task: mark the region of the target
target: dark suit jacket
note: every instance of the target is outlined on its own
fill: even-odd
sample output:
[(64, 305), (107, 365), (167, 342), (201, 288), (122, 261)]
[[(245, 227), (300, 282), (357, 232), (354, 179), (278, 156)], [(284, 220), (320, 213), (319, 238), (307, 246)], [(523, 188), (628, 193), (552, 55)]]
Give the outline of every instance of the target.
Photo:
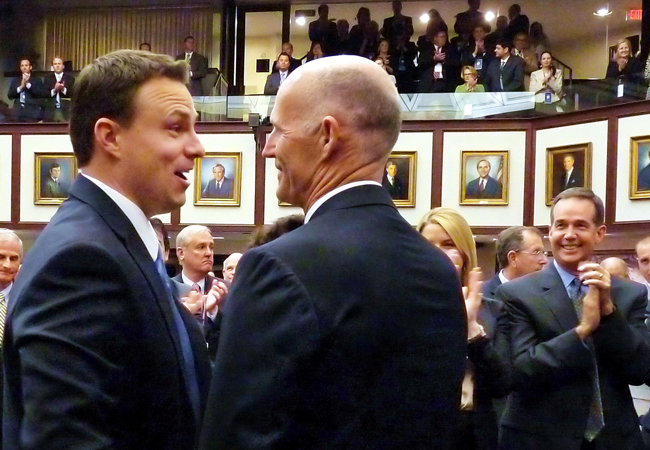
[[(264, 89), (264, 95), (276, 95), (279, 89), (280, 85), (281, 77), (279, 72), (275, 72), (267, 76), (267, 78)], [(290, 74), (287, 74), (287, 78), (288, 76)]]
[(41, 99), (44, 95), (43, 83), (41, 79), (32, 74), (30, 81), (31, 87), (24, 90), (25, 96), (25, 103), (21, 106), (20, 99), (20, 94), (17, 90), (21, 83), (21, 77), (12, 79), (8, 93), (8, 99), (14, 99), (14, 104), (13, 108), (14, 114), (14, 118), (18, 121), (37, 121), (42, 119), (42, 101)]
[[(203, 325), (203, 333), (207, 345), (208, 353), (211, 363), (215, 360), (217, 351), (222, 319), (223, 315), (220, 307), (214, 320), (214, 321), (208, 317)], [(187, 294), (187, 293), (192, 287), (185, 284), (180, 273), (178, 275), (172, 278), (177, 288), (178, 296), (181, 297)], [(223, 282), (225, 280), (215, 277), (207, 276), (205, 280), (205, 287), (206, 291), (211, 288), (213, 281), (215, 280)]]
[[(555, 266), (552, 262), (541, 271), (506, 283), (498, 289), (497, 295), (504, 303), (509, 317), (513, 364), (513, 391), (508, 400), (506, 411), (502, 419), (502, 449), (531, 449), (580, 450), (593, 394), (590, 370), (593, 366), (590, 350), (578, 337), (574, 330), (578, 323), (578, 317)], [(645, 286), (612, 276), (612, 298), (616, 305), (614, 313), (602, 319), (599, 329), (592, 335), (597, 357), (605, 426), (595, 440), (596, 448), (611, 449), (643, 449), (638, 421), (628, 385), (641, 385), (650, 379), (650, 334), (643, 323), (647, 301)]]
[[(206, 77), (208, 69), (208, 59), (203, 55), (193, 51), (189, 64), (192, 74), (190, 78), (190, 83), (188, 87), (192, 96), (198, 96), (209, 95), (209, 92), (204, 92), (202, 85), (202, 80)], [(185, 60), (185, 53), (182, 53), (176, 56), (176, 60)]]
[(308, 223), (270, 243), (248, 251), (240, 261), (224, 312), (223, 326), (200, 449), (236, 448), (277, 449), (448, 449), (458, 415), (459, 393), (466, 352), (466, 321), (457, 272), (446, 256), (429, 244), (399, 215), (386, 191), (381, 186), (360, 186), (342, 192), (323, 203)]
[(525, 63), (523, 59), (512, 54), (504, 67), (502, 75), (503, 79), (503, 88), (501, 88), (500, 78), (501, 74), (501, 60), (497, 58), (492, 60), (488, 67), (483, 84), (487, 91), (492, 92), (507, 92), (524, 91), (524, 67)]
[(203, 190), (202, 195), (203, 197), (212, 198), (228, 198), (232, 197), (233, 193), (232, 179), (225, 177), (224, 178), (220, 189), (218, 187), (215, 179), (210, 180), (205, 189)]
[(496, 292), (499, 287), (502, 283), (499, 277), (499, 270), (497, 273), (487, 281), (483, 282), (482, 287), (482, 291), (484, 296), (492, 299), (496, 299)]
[(468, 183), (466, 189), (466, 198), (471, 199), (497, 199), (501, 198), (502, 194), (502, 187), (501, 183), (492, 177), (488, 177), (488, 180), (483, 191), (480, 194), (478, 190), (479, 182), (479, 178), (473, 180)]
[(528, 34), (530, 26), (529, 25), (529, 19), (526, 15), (520, 14), (509, 22), (508, 26), (504, 34), (504, 38), (510, 42), (513, 43), (515, 37), (517, 33), (522, 32)]
[(321, 48), (324, 54), (328, 56), (334, 55), (338, 45), (338, 31), (335, 22), (330, 20), (325, 23), (318, 20), (310, 22), (308, 29), (309, 40), (313, 42), (318, 42), (321, 44)]
[[(52, 91), (56, 84), (56, 77), (53, 71), (45, 76), (43, 86), (43, 93), (46, 98), (48, 98), (47, 107), (51, 109), (55, 108), (56, 104), (56, 95), (52, 97)], [(62, 91), (58, 96), (62, 99), (68, 99), (71, 97), (72, 87), (74, 86), (75, 78), (70, 73), (64, 72), (62, 79), (66, 89), (65, 95)], [(61, 108), (67, 110), (69, 109), (70, 101), (61, 101)]]
[(650, 164), (645, 167), (639, 172), (638, 177), (637, 188), (640, 190), (650, 190)]
[[(301, 66), (301, 60), (291, 57), (290, 56), (290, 60), (289, 73), (293, 72), (296, 69)], [(280, 70), (277, 68), (277, 60), (273, 62), (272, 73), (276, 73)]]
[(382, 35), (389, 41), (390, 49), (394, 48), (397, 44), (397, 39), (400, 31), (404, 30), (409, 38), (413, 35), (414, 31), (412, 22), (412, 18), (408, 16), (402, 16), (405, 22), (401, 23), (396, 23), (394, 15), (383, 20)]
[(385, 172), (382, 180), (382, 186), (387, 189), (392, 199), (408, 199), (408, 193), (401, 179), (397, 176), (394, 177), (394, 182), (392, 185), (389, 181)]
[[(144, 244), (130, 222), (115, 203), (91, 181), (81, 176), (75, 181), (69, 198), (59, 209), (27, 255), (13, 289), (3, 350), (5, 386), (4, 421), (4, 447), (12, 449), (75, 449), (88, 448), (193, 450), (200, 417), (194, 417), (181, 367), (184, 362), (167, 291)], [(175, 304), (187, 329), (193, 350), (200, 397), (203, 403), (209, 382), (209, 361), (201, 332), (194, 319), (180, 304)]]
[(443, 46), (442, 51), (446, 55), (442, 67), (443, 79), (434, 80), (435, 67), (438, 63), (434, 61), (435, 51), (435, 45), (426, 39), (419, 42), (419, 50), (418, 68), (420, 71), (420, 81), (418, 87), (418, 92), (424, 93), (431, 92), (435, 93), (446, 92), (453, 92), (459, 80), (459, 55), (455, 50), (453, 46), (449, 44)]
[(60, 182), (57, 185), (52, 178), (48, 176), (45, 183), (41, 189), (41, 196), (45, 198), (68, 198), (68, 191), (67, 186)]
[(553, 194), (554, 197), (563, 191), (570, 188), (577, 187), (584, 187), (584, 179), (582, 174), (575, 166), (572, 171), (567, 184), (567, 175), (564, 171), (559, 174), (555, 181), (555, 188)]

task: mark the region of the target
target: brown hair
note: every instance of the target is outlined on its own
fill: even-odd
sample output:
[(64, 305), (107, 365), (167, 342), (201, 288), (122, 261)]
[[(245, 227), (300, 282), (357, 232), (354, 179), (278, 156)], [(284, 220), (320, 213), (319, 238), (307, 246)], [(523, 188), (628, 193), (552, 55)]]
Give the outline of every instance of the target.
[(135, 112), (134, 101), (138, 89), (144, 84), (154, 78), (164, 77), (186, 84), (188, 80), (188, 68), (184, 61), (173, 61), (170, 56), (132, 50), (119, 50), (98, 58), (82, 70), (72, 90), (71, 110), (69, 131), (73, 148), (79, 167), (84, 167), (90, 162), (93, 152), (95, 123), (101, 118), (111, 119), (126, 127), (130, 126)]
[(599, 226), (604, 224), (604, 205), (602, 199), (599, 197), (590, 189), (582, 187), (575, 187), (563, 191), (554, 198), (551, 211), (551, 223), (554, 221), (553, 212), (556, 205), (561, 199), (578, 198), (588, 200), (594, 204), (596, 212), (593, 220), (595, 225)]

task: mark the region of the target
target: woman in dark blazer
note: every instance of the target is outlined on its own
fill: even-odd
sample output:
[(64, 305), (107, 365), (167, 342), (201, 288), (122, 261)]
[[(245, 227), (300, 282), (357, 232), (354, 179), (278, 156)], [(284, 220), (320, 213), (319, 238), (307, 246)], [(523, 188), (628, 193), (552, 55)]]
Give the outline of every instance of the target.
[(511, 386), (509, 364), (508, 322), (501, 302), (495, 299), (483, 298), (481, 291), (481, 271), (477, 264), (476, 248), (471, 229), (465, 219), (456, 211), (450, 208), (435, 208), (425, 215), (418, 225), (417, 230), (428, 240), (447, 254), (458, 269), (461, 279), (466, 306), (468, 325), (468, 366), (462, 386), (461, 417), (459, 428), (455, 434), (456, 442), (452, 448), (459, 450), (496, 450), (498, 445), (498, 433), (497, 416), (493, 403), (493, 398), (501, 398), (508, 394)]
[(643, 63), (631, 55), (631, 45), (630, 41), (626, 39), (621, 39), (617, 44), (616, 52), (613, 59), (609, 62), (606, 74), (606, 78), (611, 79), (621, 79), (623, 82), (641, 86), (644, 82), (643, 75)]

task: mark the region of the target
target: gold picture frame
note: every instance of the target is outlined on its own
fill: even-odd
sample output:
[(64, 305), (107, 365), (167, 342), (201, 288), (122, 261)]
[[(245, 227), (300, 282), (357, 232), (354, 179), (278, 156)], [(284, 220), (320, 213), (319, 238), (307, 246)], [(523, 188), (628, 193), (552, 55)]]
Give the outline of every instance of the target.
[(546, 169), (546, 187), (545, 204), (551, 206), (554, 197), (564, 190), (574, 187), (582, 187), (591, 188), (592, 162), (592, 142), (572, 145), (547, 148)]
[(211, 206), (240, 206), (241, 202), (242, 152), (210, 152), (195, 160), (194, 175), (194, 205)]
[(78, 174), (77, 163), (75, 156), (71, 153), (43, 153), (34, 153), (34, 205), (60, 205), (68, 196), (72, 183)]
[(393, 151), (388, 159), (382, 178), (382, 185), (389, 193), (396, 207), (415, 207), (416, 197), (417, 165), (417, 151)]
[(464, 205), (487, 206), (508, 205), (509, 199), (509, 151), (505, 150), (489, 151), (482, 151), (461, 151), (460, 195), (459, 204)]
[(629, 197), (631, 200), (646, 199), (650, 199), (650, 136), (631, 137), (630, 162), (630, 192)]

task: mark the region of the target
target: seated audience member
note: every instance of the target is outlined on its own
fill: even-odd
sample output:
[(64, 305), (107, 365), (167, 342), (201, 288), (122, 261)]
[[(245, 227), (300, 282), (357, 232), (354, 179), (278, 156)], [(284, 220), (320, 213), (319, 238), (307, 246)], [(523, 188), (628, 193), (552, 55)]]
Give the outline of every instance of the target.
[[(10, 293), (12, 289), (14, 280), (18, 273), (23, 256), (23, 245), (22, 241), (13, 231), (4, 228), (0, 228), (0, 267), (3, 267), (0, 271), (0, 325), (4, 328), (7, 305), (10, 298)], [(0, 387), (3, 383), (0, 379)], [(0, 412), (0, 418), (2, 417)]]
[(143, 51), (147, 51), (151, 52), (151, 44), (146, 42), (139, 44), (139, 50)]
[(249, 245), (249, 249), (261, 246), (274, 240), (285, 234), (290, 232), (298, 228), (304, 224), (304, 214), (294, 214), (288, 216), (282, 217), (278, 219), (270, 225), (265, 225), (257, 229), (253, 234)]
[(486, 41), (490, 47), (494, 48), (498, 40), (507, 39), (505, 38), (506, 34), (508, 25), (508, 17), (503, 15), (497, 17), (496, 22), (496, 30), (486, 36)]
[(563, 96), (563, 76), (562, 72), (556, 69), (552, 61), (552, 54), (548, 51), (544, 51), (541, 55), (541, 69), (531, 73), (530, 80), (529, 91), (536, 93), (536, 102), (545, 102), (545, 92), (552, 92), (551, 102), (559, 101)]
[(496, 290), (502, 284), (543, 269), (548, 262), (542, 239), (542, 235), (538, 229), (533, 227), (515, 226), (502, 231), (499, 235), (496, 244), (496, 255), (500, 270), (491, 278), (483, 284), (483, 294), (490, 298), (496, 298)]
[(284, 82), (290, 73), (289, 71), (290, 63), (290, 56), (285, 53), (280, 53), (275, 64), (279, 71), (271, 74), (267, 78), (264, 89), (264, 95), (276, 95), (280, 87)]
[(384, 18), (383, 26), (380, 33), (387, 39), (391, 50), (396, 47), (399, 41), (398, 35), (405, 34), (409, 40), (414, 32), (412, 18), (408, 16), (404, 16), (402, 13), (402, 5), (401, 1), (397, 0), (392, 2), (392, 8), (394, 15), (385, 19)]
[(163, 258), (164, 262), (168, 262), (170, 251), (170, 242), (169, 235), (163, 222), (158, 218), (154, 217), (149, 220), (154, 230), (159, 243), (163, 254)]
[(491, 30), (491, 27), (485, 19), (484, 14), (479, 11), (481, 0), (468, 0), (469, 9), (466, 11), (456, 15), (456, 21), (454, 25), (454, 31), (466, 42), (468, 41), (474, 30), (477, 25), (482, 25), (488, 34)]
[(642, 449), (643, 445), (637, 416), (628, 385), (640, 385), (650, 380), (650, 334), (644, 323), (647, 300), (646, 291), (641, 285), (610, 275), (601, 265), (592, 261), (595, 248), (606, 236), (603, 201), (588, 188), (572, 188), (562, 192), (553, 200), (549, 237), (554, 259), (544, 270), (504, 284), (497, 291), (497, 297), (502, 300), (508, 315), (513, 365), (513, 388), (501, 421), (500, 450), (562, 449)]
[(13, 112), (14, 120), (21, 122), (39, 122), (42, 118), (42, 108), (39, 98), (44, 96), (43, 82), (37, 77), (32, 75), (32, 66), (29, 59), (22, 59), (20, 62), (20, 68), (21, 76), (11, 81), (8, 93), (8, 98), (14, 100)]
[[(215, 284), (223, 284), (223, 280), (209, 275), (213, 268), (214, 248), (214, 242), (211, 232), (207, 227), (199, 225), (190, 225), (181, 230), (176, 239), (176, 249), (179, 262), (182, 268), (181, 273), (173, 278), (179, 296), (184, 305), (193, 313), (202, 326), (208, 349), (210, 360), (214, 361), (217, 350), (222, 317), (221, 310), (217, 306), (217, 312), (210, 317), (206, 315), (205, 305), (208, 300), (208, 295)], [(195, 295), (187, 295), (189, 291), (194, 291)]]
[(243, 255), (240, 253), (233, 253), (224, 260), (222, 273), (223, 275), (224, 281), (229, 288), (233, 281), (236, 272), (236, 268), (239, 261)]
[(370, 10), (366, 7), (360, 7), (356, 16), (357, 24), (352, 27), (349, 34), (348, 43), (348, 54), (352, 55), (363, 56), (369, 43), (369, 39), (371, 38), (369, 28), (371, 19), (370, 18)]
[(324, 54), (322, 50), (321, 44), (318, 42), (311, 42), (311, 47), (307, 56), (307, 62), (312, 61), (324, 57)]
[(461, 75), (465, 82), (461, 85), (457, 86), (455, 92), (458, 93), (485, 92), (484, 86), (477, 83), (478, 79), (477, 70), (472, 66), (467, 65), (462, 68)]
[(329, 20), (329, 7), (325, 4), (321, 4), (318, 8), (318, 19), (310, 23), (308, 32), (309, 38), (313, 43), (316, 42), (320, 43), (322, 50), (324, 54), (330, 56), (335, 54), (338, 47), (338, 33), (337, 26), (334, 22)]
[(476, 70), (479, 82), (482, 82), (484, 78), (490, 63), (495, 58), (494, 51), (494, 47), (488, 44), (486, 37), (486, 27), (482, 24), (477, 24), (474, 28), (472, 35), (467, 45), (462, 49), (460, 59), (460, 64), (473, 66)]
[(629, 269), (627, 265), (623, 259), (616, 257), (609, 257), (601, 261), (601, 265), (603, 269), (610, 273), (610, 275), (629, 279)]
[(508, 13), (509, 19), (508, 26), (505, 33), (505, 39), (513, 43), (515, 37), (517, 33), (523, 32), (527, 35), (529, 32), (529, 20), (527, 16), (521, 14), (521, 8), (519, 4), (514, 4), (509, 7)]
[[(290, 64), (289, 65), (289, 73), (296, 69), (301, 65), (301, 61), (299, 59), (293, 58), (293, 46), (290, 42), (286, 42), (282, 44), (282, 53), (286, 53), (289, 57)], [(279, 70), (277, 66), (277, 59), (273, 64), (272, 73), (278, 72)]]
[(71, 74), (64, 72), (64, 63), (61, 57), (54, 57), (52, 64), (53, 72), (45, 76), (44, 81), (44, 92), (47, 93), (46, 116), (44, 120), (54, 122), (67, 122), (69, 117), (70, 95), (75, 79)]
[(175, 59), (181, 61), (185, 61), (189, 68), (189, 73), (190, 81), (188, 87), (192, 96), (202, 96), (208, 94), (203, 91), (202, 80), (207, 76), (208, 68), (208, 59), (203, 55), (195, 51), (195, 39), (191, 36), (187, 36), (184, 40), (184, 52), (177, 55)]
[(635, 248), (636, 256), (638, 264), (638, 272), (643, 278), (644, 283), (648, 290), (648, 298), (650, 301), (650, 235), (637, 243)]
[(389, 74), (393, 74), (393, 70), (390, 64), (390, 56), (389, 52), (390, 46), (388, 39), (381, 39), (378, 45), (378, 49), (374, 57), (375, 62), (380, 58), (383, 62), (383, 67)]
[(456, 266), (460, 275), (465, 300), (468, 328), (468, 364), (462, 387), (460, 427), (454, 434), (456, 440), (453, 449), (473, 450), (484, 449), (496, 450), (498, 433), (496, 413), (493, 406), (493, 398), (499, 398), (508, 394), (510, 383), (510, 372), (508, 366), (509, 354), (507, 338), (507, 320), (501, 301), (483, 296), (481, 290), (481, 271), (477, 264), (476, 248), (471, 229), (465, 219), (455, 210), (448, 208), (435, 208), (424, 216), (416, 228), (429, 242), (444, 251)]
[(550, 42), (546, 34), (544, 33), (542, 24), (538, 22), (533, 22), (530, 26), (529, 41), (530, 47), (537, 57), (537, 60), (541, 62), (541, 56), (543, 52), (551, 50)]
[(530, 77), (531, 73), (539, 69), (537, 58), (534, 52), (530, 49), (529, 45), (528, 34), (521, 32), (515, 36), (512, 52), (513, 55), (522, 58), (524, 62), (524, 90), (528, 90)]
[(416, 69), (415, 62), (417, 55), (417, 49), (416, 44), (407, 39), (405, 31), (397, 36), (397, 46), (391, 52), (389, 62), (396, 80), (398, 92), (403, 93), (416, 93), (415, 76)]
[(419, 53), (418, 68), (420, 72), (420, 79), (418, 87), (418, 92), (423, 93), (430, 93), (453, 92), (457, 84), (458, 70), (458, 63), (457, 58), (449, 43), (447, 33), (443, 30), (439, 30), (432, 36), (432, 40), (422, 40), (419, 49)]
[(606, 78), (616, 80), (614, 81), (617, 85), (617, 80), (621, 80), (627, 84), (638, 85), (642, 85), (644, 81), (643, 76), (643, 64), (633, 56), (631, 54), (631, 45), (630, 41), (626, 39), (618, 41), (614, 59), (609, 62), (606, 74)]
[(383, 59), (379, 57), (378, 57), (374, 60), (376, 64), (378, 64), (382, 69), (386, 70), (392, 82), (396, 85), (397, 83), (395, 76), (389, 73), (387, 70), (391, 68), (385, 64)]
[(345, 19), (340, 19), (336, 22), (337, 32), (337, 48), (335, 54), (339, 55), (348, 53), (349, 43), (349, 33), (350, 27), (349, 22)]
[(506, 40), (501, 40), (496, 43), (495, 51), (496, 59), (491, 62), (486, 73), (484, 81), (484, 85), (487, 91), (494, 92), (511, 92), (524, 90), (524, 61), (520, 58), (510, 54), (510, 45)]

